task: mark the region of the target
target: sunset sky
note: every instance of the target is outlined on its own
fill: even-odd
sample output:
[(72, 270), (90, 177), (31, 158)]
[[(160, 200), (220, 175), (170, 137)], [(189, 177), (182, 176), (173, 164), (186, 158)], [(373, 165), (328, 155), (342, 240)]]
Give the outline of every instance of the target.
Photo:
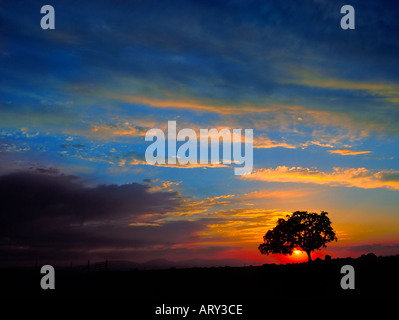
[[(182, 260), (203, 259), (226, 261), (235, 265), (292, 262), (307, 258), (299, 254), (288, 257), (261, 255), (257, 248), (267, 230), (273, 228), (277, 219), (297, 210), (327, 211), (339, 240), (312, 256), (355, 257), (372, 251), (378, 255), (399, 254), (399, 3), (392, 1), (147, 1), (49, 1), (55, 8), (55, 30), (42, 30), (40, 9), (44, 1), (0, 1), (0, 255), (3, 262), (11, 264), (39, 261), (84, 263), (89, 259), (129, 260), (143, 262), (154, 259)], [(234, 175), (234, 165), (149, 165), (143, 156), (150, 142), (144, 140), (146, 132), (152, 128), (167, 129), (167, 121), (176, 120), (178, 129), (254, 129), (253, 172), (247, 175)], [(353, 5), (356, 15), (356, 30), (342, 30), (340, 8), (345, 4)]]

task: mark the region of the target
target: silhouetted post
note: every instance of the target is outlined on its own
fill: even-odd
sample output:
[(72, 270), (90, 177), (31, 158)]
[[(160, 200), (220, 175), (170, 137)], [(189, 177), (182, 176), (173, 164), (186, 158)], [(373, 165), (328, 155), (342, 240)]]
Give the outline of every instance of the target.
[(88, 273), (90, 273), (90, 261), (88, 258), (88, 263), (87, 270), (88, 268)]

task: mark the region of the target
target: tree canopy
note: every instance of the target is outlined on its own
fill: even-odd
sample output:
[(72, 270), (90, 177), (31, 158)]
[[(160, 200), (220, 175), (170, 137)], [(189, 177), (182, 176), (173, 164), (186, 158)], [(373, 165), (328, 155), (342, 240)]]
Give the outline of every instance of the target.
[(262, 254), (281, 254), (288, 255), (292, 254), (294, 249), (301, 249), (307, 253), (309, 261), (311, 261), (311, 252), (326, 246), (326, 243), (337, 240), (335, 232), (331, 226), (331, 222), (328, 216), (328, 213), (323, 211), (319, 214), (305, 211), (296, 211), (291, 215), (287, 215), (286, 219), (282, 218), (278, 219), (276, 227), (273, 229), (268, 231), (263, 238), (265, 243), (260, 244), (258, 248)]

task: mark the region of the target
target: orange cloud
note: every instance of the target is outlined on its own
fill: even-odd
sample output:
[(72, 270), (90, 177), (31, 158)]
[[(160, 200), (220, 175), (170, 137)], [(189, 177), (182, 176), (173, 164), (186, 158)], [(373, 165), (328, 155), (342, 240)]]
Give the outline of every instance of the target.
[(330, 148), (334, 148), (335, 146), (331, 144), (327, 143), (323, 143), (318, 141), (309, 141), (307, 142), (302, 144), (303, 147), (308, 147), (310, 145), (316, 145), (322, 147)]
[(307, 183), (335, 186), (356, 187), (365, 189), (376, 188), (386, 188), (395, 190), (399, 190), (399, 171), (384, 171), (374, 172), (365, 168), (351, 168), (347, 169), (341, 168), (334, 168), (332, 172), (323, 172), (313, 168), (312, 169), (299, 167), (278, 166), (277, 168), (273, 169), (274, 168), (267, 169), (265, 168), (254, 171), (250, 174), (241, 177), (241, 179), (266, 181), (269, 182), (284, 182)]
[(191, 164), (189, 163), (184, 165), (180, 164), (150, 164), (145, 161), (140, 160), (136, 160), (129, 163), (132, 165), (147, 165), (160, 167), (179, 168), (187, 169), (194, 168), (204, 168), (202, 169), (211, 168), (222, 168), (229, 167), (229, 165), (223, 164), (224, 163), (206, 164), (195, 163)]
[(281, 199), (289, 199), (307, 196), (310, 192), (305, 191), (301, 190), (280, 190), (272, 191), (266, 190), (263, 190), (259, 191), (255, 191), (247, 194), (242, 197), (243, 200), (251, 200), (268, 198)]
[(131, 124), (128, 122), (122, 122), (124, 123), (106, 124), (91, 124), (91, 132), (94, 137), (104, 139), (121, 136), (130, 136), (132, 137), (145, 136), (146, 130), (141, 127)]
[(346, 149), (338, 149), (336, 150), (328, 150), (328, 152), (332, 154), (349, 155), (355, 155), (368, 154), (373, 152), (371, 151), (357, 151)]
[(142, 104), (147, 105), (152, 107), (165, 108), (180, 108), (196, 110), (212, 112), (215, 112), (223, 114), (229, 114), (233, 113), (238, 114), (250, 111), (254, 112), (256, 111), (260, 112), (260, 110), (256, 108), (252, 108), (248, 107), (244, 108), (230, 107), (214, 104), (201, 103), (203, 102), (187, 99), (182, 100), (176, 99), (167, 99), (169, 98), (162, 99), (150, 98), (141, 96), (135, 96), (123, 95), (118, 97), (122, 101), (138, 104)]
[(289, 144), (285, 142), (277, 142), (276, 140), (268, 139), (270, 138), (259, 136), (261, 137), (255, 137), (254, 139), (254, 143), (253, 148), (265, 149), (272, 148), (282, 147), (283, 148), (295, 149), (297, 147), (296, 146)]
[(236, 208), (227, 210), (219, 211), (211, 215), (211, 219), (205, 231), (199, 234), (200, 236), (207, 237), (216, 236), (229, 241), (248, 242), (259, 242), (266, 231), (274, 227), (278, 218), (286, 217), (285, 216), (290, 213), (277, 210), (251, 209)]
[[(382, 132), (389, 130), (398, 131), (396, 126), (371, 117), (358, 118), (355, 114), (314, 108), (304, 105), (287, 105), (264, 100), (252, 101), (238, 101), (234, 102), (208, 99), (200, 99), (196, 97), (179, 94), (175, 92), (152, 88), (144, 97), (142, 93), (122, 94), (109, 93), (107, 97), (129, 103), (146, 105), (154, 108), (177, 109), (182, 109), (216, 113), (228, 116), (235, 116), (245, 114), (253, 129), (277, 128), (281, 131), (292, 132), (299, 122), (306, 127), (315, 127), (315, 125), (323, 125), (322, 132), (328, 127), (342, 128), (338, 138), (335, 131), (324, 143), (334, 145), (333, 141), (345, 139), (356, 140), (369, 136), (373, 131)], [(374, 90), (391, 94), (395, 88), (390, 85), (379, 85), (351, 83), (352, 87)], [(294, 148), (295, 146), (285, 142), (269, 141), (265, 140), (264, 143), (255, 144), (254, 148), (272, 148), (277, 147)], [(313, 81), (317, 84), (318, 79), (301, 83), (301, 79), (292, 83), (307, 85), (313, 85)], [(322, 85), (336, 84), (338, 88), (343, 87), (346, 83), (336, 83), (331, 80)], [(319, 134), (315, 137), (323, 143)], [(231, 118), (225, 121), (232, 121)], [(263, 116), (267, 113), (268, 117)]]
[(379, 95), (386, 98), (389, 101), (394, 100), (398, 98), (399, 87), (397, 83), (378, 83), (354, 81), (347, 80), (336, 78), (326, 77), (321, 70), (313, 68), (293, 68), (289, 71), (294, 75), (294, 79), (289, 81), (285, 80), (279, 82), (283, 83), (298, 84), (307, 86), (323, 88), (329, 88), (343, 90), (356, 90), (367, 91), (375, 95)]
[(169, 191), (174, 191), (174, 186), (178, 187), (181, 183), (181, 181), (179, 182), (167, 181), (169, 180), (163, 181), (159, 181), (159, 179), (157, 179), (153, 182), (157, 183), (157, 185), (151, 185), (151, 187), (149, 190), (150, 192)]

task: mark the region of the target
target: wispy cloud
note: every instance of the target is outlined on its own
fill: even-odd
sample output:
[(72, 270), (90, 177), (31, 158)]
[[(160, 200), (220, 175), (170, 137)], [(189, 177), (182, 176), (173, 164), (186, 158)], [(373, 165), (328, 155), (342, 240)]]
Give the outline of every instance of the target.
[(284, 142), (279, 142), (275, 140), (273, 140), (269, 138), (260, 136), (261, 137), (255, 137), (254, 142), (253, 148), (263, 149), (276, 148), (280, 147), (282, 148), (295, 149), (296, 147), (295, 145)]
[(308, 67), (305, 71), (304, 69), (290, 70), (295, 77), (295, 80), (285, 80), (290, 83), (319, 88), (327, 88), (333, 90), (346, 90), (350, 91), (352, 90), (369, 92), (373, 96), (378, 96), (389, 101), (396, 100), (399, 98), (399, 85), (394, 82), (375, 82), (357, 81), (341, 78), (332, 78), (327, 75), (323, 75), (321, 70)]
[(267, 169), (265, 168), (257, 170), (250, 174), (241, 177), (241, 179), (266, 181), (269, 182), (283, 182), (306, 183), (311, 183), (323, 185), (337, 186), (354, 187), (366, 189), (375, 188), (386, 188), (395, 190), (399, 190), (399, 171), (389, 170), (391, 171), (381, 171), (375, 172), (365, 168), (351, 168), (347, 169), (343, 168), (335, 168), (330, 172), (324, 172), (314, 168), (278, 166), (275, 169), (271, 168)]
[(104, 139), (123, 136), (136, 137), (145, 136), (146, 130), (142, 127), (132, 124), (126, 121), (120, 123), (91, 124), (91, 132), (94, 137)]
[(337, 149), (335, 150), (328, 150), (329, 153), (333, 154), (348, 155), (355, 155), (368, 154), (373, 152), (371, 151), (358, 151), (347, 149)]
[(269, 229), (273, 228), (278, 218), (283, 217), (289, 213), (277, 210), (236, 208), (234, 209), (222, 210), (212, 214), (211, 218), (207, 224), (207, 228), (199, 233), (203, 238), (219, 236), (225, 241), (254, 242), (259, 242), (262, 235)]
[(307, 142), (302, 144), (302, 147), (307, 147), (311, 145), (316, 145), (322, 147), (330, 148), (334, 148), (335, 146), (332, 144), (328, 143), (324, 143), (317, 141), (309, 141)]
[(241, 200), (269, 199), (271, 198), (276, 199), (291, 199), (300, 197), (304, 197), (310, 194), (309, 192), (304, 190), (298, 189), (294, 189), (290, 190), (266, 190), (254, 191), (244, 195)]

